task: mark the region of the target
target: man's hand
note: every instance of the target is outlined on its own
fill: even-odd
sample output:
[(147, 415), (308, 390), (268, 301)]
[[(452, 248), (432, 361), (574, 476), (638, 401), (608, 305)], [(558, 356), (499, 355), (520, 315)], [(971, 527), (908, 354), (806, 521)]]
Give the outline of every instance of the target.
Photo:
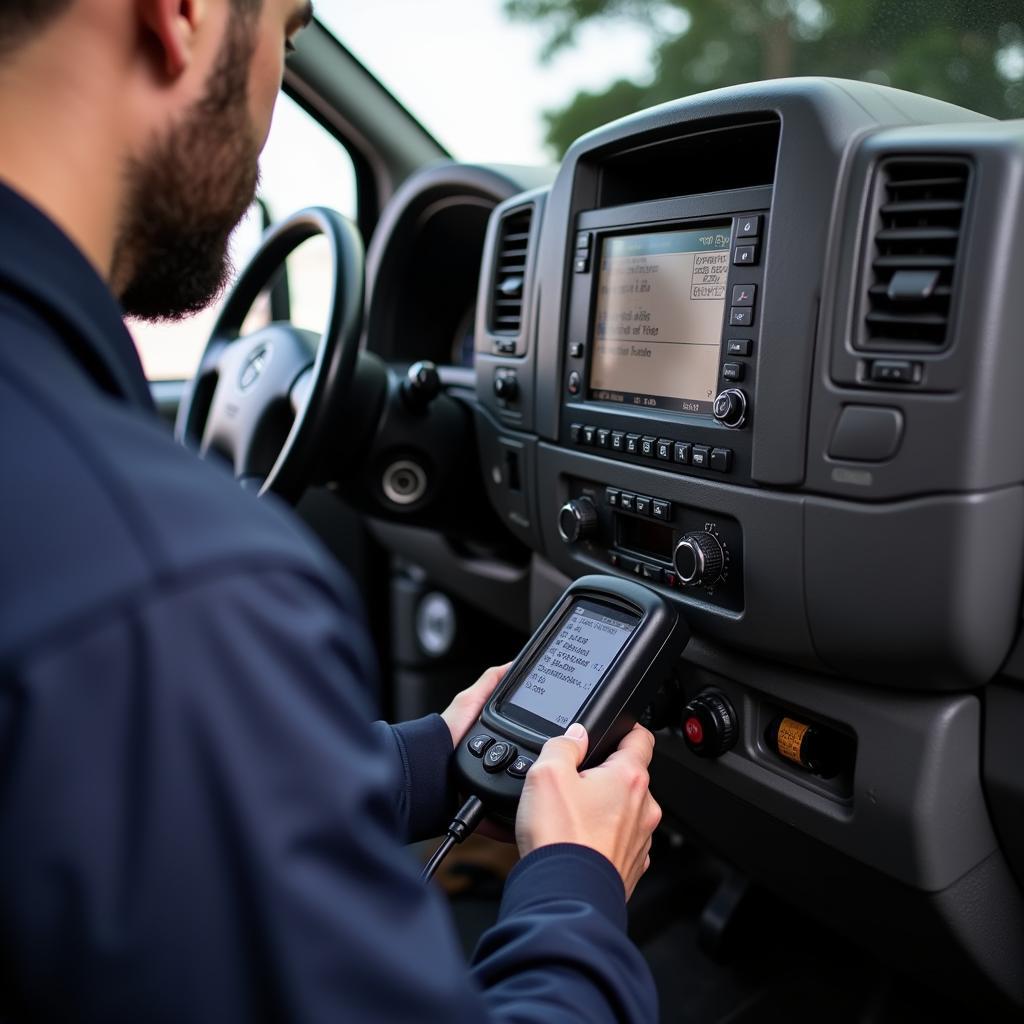
[(441, 716), (447, 724), (452, 737), (453, 747), (457, 747), (480, 714), (484, 705), (504, 676), (511, 662), (501, 666), (489, 668), (483, 674), (473, 685), (459, 693)]
[(650, 863), (649, 855), (653, 833), (661, 819), (661, 809), (650, 794), (648, 769), (654, 749), (654, 735), (637, 724), (604, 763), (580, 773), (576, 770), (586, 754), (588, 739), (585, 729), (577, 722), (563, 736), (549, 740), (527, 776), (516, 820), (516, 840), (521, 856), (546, 845), (568, 842), (590, 847), (608, 858), (621, 875), (628, 899)]

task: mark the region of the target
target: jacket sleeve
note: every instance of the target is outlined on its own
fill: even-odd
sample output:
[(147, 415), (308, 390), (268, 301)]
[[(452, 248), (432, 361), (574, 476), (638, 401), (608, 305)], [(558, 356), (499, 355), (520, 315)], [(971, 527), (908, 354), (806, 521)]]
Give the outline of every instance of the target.
[(399, 784), (395, 794), (395, 805), (401, 834), (406, 842), (415, 842), (443, 835), (458, 806), (451, 771), (453, 749), (450, 730), (439, 714), (432, 714), (416, 720), (395, 725), (376, 721), (373, 726), (382, 749), (393, 757), (397, 767)]
[(371, 726), (366, 677), (372, 670), (365, 630), (341, 601), (317, 578), (287, 569), (220, 568), (166, 581), (55, 636), (30, 663), (20, 665), (0, 695), (0, 1018), (122, 1022), (242, 1022), (276, 1020), (402, 1024), (654, 1021), (650, 975), (623, 931), (624, 909), (607, 864), (589, 851), (557, 847), (528, 856), (509, 882), (499, 924), (484, 938), (473, 972), (464, 963), (441, 895), (418, 880), (418, 868), (400, 842), (404, 824), (395, 796), (403, 787), (394, 755)]

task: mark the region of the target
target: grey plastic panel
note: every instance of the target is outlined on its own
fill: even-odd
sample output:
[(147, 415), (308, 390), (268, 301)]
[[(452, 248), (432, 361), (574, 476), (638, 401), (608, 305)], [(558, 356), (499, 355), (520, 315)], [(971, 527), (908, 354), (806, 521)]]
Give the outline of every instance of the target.
[(534, 557), (531, 568), (530, 613), (532, 623), (539, 624), (544, 617), (548, 613), (571, 582), (571, 578), (562, 573), (544, 559), (539, 557)]
[(1024, 688), (1006, 684), (993, 684), (985, 692), (984, 781), (996, 830), (1008, 860), (1019, 882), (1024, 886), (1024, 762), (1021, 757), (1022, 739), (1024, 735)]
[(491, 503), (504, 525), (517, 539), (532, 549), (538, 548), (540, 535), (536, 507), (536, 438), (531, 435), (512, 432), (497, 423), (493, 417), (485, 408), (478, 406), (476, 413), (477, 436), (480, 459), (479, 468)]
[(529, 591), (530, 581), (528, 564), (516, 565), (493, 558), (477, 557), (456, 548), (435, 531), (377, 520), (369, 520), (369, 528), (380, 544), (393, 554), (423, 569), (428, 576), (453, 594), (486, 611), (505, 624), (521, 632), (529, 632)]
[(1002, 668), (1002, 674), (1010, 680), (1020, 683), (1024, 682), (1024, 629), (1018, 631), (1016, 643)]
[(956, 688), (988, 682), (1008, 655), (1016, 635), (1021, 597), (1021, 566), (1024, 555), (1024, 487), (976, 495), (939, 497), (867, 507), (848, 502), (809, 499), (806, 506), (805, 572), (809, 621), (817, 653), (837, 671), (871, 682), (910, 688)]
[[(683, 769), (719, 786), (858, 860), (906, 884), (934, 892), (945, 888), (997, 849), (980, 781), (982, 705), (974, 695), (930, 695), (877, 691), (851, 683), (729, 655), (699, 640), (693, 640), (684, 657), (691, 668), (682, 672), (683, 685), (688, 694), (712, 685), (726, 693), (742, 717), (739, 747), (714, 761), (692, 756), (678, 735), (659, 736), (658, 751)], [(857, 748), (853, 798), (848, 803), (825, 794), (810, 777), (759, 750), (753, 710), (766, 697), (793, 709), (849, 727), (857, 737)]]
[[(916, 494), (995, 488), (1024, 480), (1024, 451), (1019, 424), (1021, 384), (1024, 380), (1024, 356), (1017, 311), (1019, 267), (1024, 259), (1024, 122), (904, 128), (876, 133), (861, 145), (853, 162), (829, 256), (810, 429), (807, 487), (871, 502)], [(887, 353), (856, 351), (852, 343), (863, 287), (860, 270), (870, 238), (865, 229), (874, 170), (880, 161), (891, 156), (960, 158), (969, 161), (972, 178), (960, 244), (948, 348), (938, 353), (892, 350), (891, 358), (907, 358), (923, 366), (920, 386), (865, 386), (857, 384), (866, 358), (884, 358)], [(905, 440), (896, 456), (864, 473), (849, 472), (850, 464), (827, 456), (829, 438), (842, 404), (849, 402), (899, 407), (906, 420)]]
[(886, 407), (855, 405), (843, 406), (827, 449), (831, 458), (861, 462), (878, 462), (892, 458), (898, 450), (902, 439), (904, 424), (903, 414), (899, 409)]

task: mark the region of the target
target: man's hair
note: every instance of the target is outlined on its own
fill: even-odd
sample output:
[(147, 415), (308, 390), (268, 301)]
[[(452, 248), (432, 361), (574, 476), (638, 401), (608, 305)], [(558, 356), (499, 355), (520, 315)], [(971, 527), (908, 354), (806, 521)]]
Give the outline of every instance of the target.
[(15, 49), (27, 39), (68, 8), (73, 0), (0, 0), (0, 55), (5, 55)]
[[(0, 58), (12, 52), (70, 7), (74, 0), (0, 0)], [(231, 0), (232, 7), (239, 13), (250, 13), (261, 8), (262, 0)]]

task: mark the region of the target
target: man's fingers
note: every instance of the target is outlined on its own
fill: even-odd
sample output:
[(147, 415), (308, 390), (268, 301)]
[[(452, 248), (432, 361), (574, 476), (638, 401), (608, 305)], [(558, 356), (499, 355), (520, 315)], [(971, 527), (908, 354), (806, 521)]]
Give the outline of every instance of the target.
[(481, 712), (487, 701), (504, 676), (509, 664), (488, 668), (475, 683), (458, 693), (447, 708), (441, 714), (449, 728), (454, 746), (458, 745)]
[(503, 678), (511, 662), (504, 665), (488, 668), (479, 678), (476, 682), (458, 695), (454, 700), (464, 702), (463, 706), (468, 708), (478, 715), (489, 698)]
[(586, 755), (589, 740), (585, 728), (578, 723), (574, 723), (567, 731), (565, 735), (549, 739), (544, 745), (536, 765), (531, 771), (535, 771), (544, 764), (561, 765), (576, 770)]
[(471, 688), (472, 690), (480, 692), (486, 697), (490, 695), (501, 681), (511, 664), (511, 662), (502, 665), (488, 668)]
[(650, 764), (653, 756), (655, 737), (646, 729), (638, 724), (623, 738), (616, 750), (606, 759), (605, 763), (613, 763), (621, 760), (634, 759), (639, 761), (645, 768)]
[(644, 812), (643, 827), (653, 833), (657, 829), (661, 822), (662, 818), (662, 810), (659, 804), (648, 794), (647, 798), (644, 805)]
[(647, 729), (637, 722), (619, 744), (618, 750), (632, 750), (649, 761), (653, 753), (655, 742), (655, 736)]
[(638, 880), (650, 867), (650, 856), (652, 848), (652, 843), (649, 839), (639, 852), (634, 865), (634, 871)]

